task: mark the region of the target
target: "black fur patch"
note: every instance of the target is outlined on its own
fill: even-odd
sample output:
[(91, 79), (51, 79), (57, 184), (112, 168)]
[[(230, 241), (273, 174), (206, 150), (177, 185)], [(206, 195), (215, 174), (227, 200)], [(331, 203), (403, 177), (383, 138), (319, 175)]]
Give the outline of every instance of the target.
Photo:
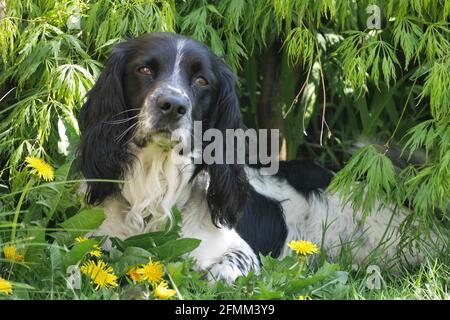
[(319, 189), (325, 190), (333, 177), (333, 173), (327, 169), (311, 161), (305, 160), (293, 160), (291, 161), (284, 161), (279, 163), (279, 170), (276, 176), (285, 180), (297, 190), (307, 197), (313, 193), (319, 191)]
[(222, 264), (223, 263), (230, 263), (238, 268), (241, 273), (241, 274), (245, 275), (249, 273), (250, 271), (258, 268), (258, 261), (253, 259), (253, 257), (240, 250), (236, 250), (228, 253), (224, 255)]
[(268, 255), (270, 252), (273, 257), (278, 257), (286, 240), (287, 232), (287, 228), (284, 217), (282, 208), (279, 202), (264, 196), (258, 193), (252, 188), (250, 188), (243, 214), (235, 228), (240, 235), (250, 246), (254, 250), (256, 254)]

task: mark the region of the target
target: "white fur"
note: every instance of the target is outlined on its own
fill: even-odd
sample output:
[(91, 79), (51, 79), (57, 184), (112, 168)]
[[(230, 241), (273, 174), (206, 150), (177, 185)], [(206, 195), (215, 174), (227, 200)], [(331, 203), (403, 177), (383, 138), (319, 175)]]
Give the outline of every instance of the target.
[(173, 72), (168, 84), (166, 86), (175, 92), (183, 96), (189, 100), (190, 101), (189, 95), (183, 90), (179, 88), (183, 88), (183, 82), (180, 76), (182, 74), (181, 69), (181, 64), (183, 57), (183, 49), (185, 45), (186, 41), (183, 39), (177, 41), (176, 48), (176, 53), (175, 60), (173, 68), (174, 68)]
[(175, 205), (179, 208), (183, 215), (182, 236), (200, 239), (202, 243), (190, 254), (196, 259), (198, 268), (202, 270), (210, 270), (212, 279), (221, 278), (231, 282), (242, 273), (239, 269), (229, 263), (222, 261), (223, 257), (234, 250), (243, 252), (257, 261), (256, 255), (246, 242), (232, 229), (216, 227), (212, 222), (206, 199), (206, 192), (209, 181), (208, 176), (204, 173), (199, 174), (193, 183), (188, 183), (191, 176), (193, 167), (189, 157), (181, 157), (172, 150), (164, 150), (159, 146), (153, 143), (136, 154), (136, 160), (126, 176), (120, 196), (111, 197), (105, 200), (101, 207), (105, 210), (105, 220), (96, 234), (101, 234), (118, 237), (124, 239), (137, 234), (161, 229), (171, 217), (170, 209)]
[[(183, 214), (182, 236), (200, 239), (201, 243), (191, 254), (197, 261), (198, 268), (202, 270), (210, 270), (210, 279), (221, 278), (231, 282), (244, 273), (230, 260), (225, 258), (236, 250), (243, 253), (253, 261), (252, 267), (258, 269), (256, 255), (246, 242), (232, 229), (216, 227), (212, 222), (206, 198), (206, 192), (209, 184), (208, 177), (205, 173), (199, 174), (193, 182), (189, 182), (193, 172), (192, 157), (199, 157), (197, 153), (179, 156), (180, 147), (174, 148), (173, 144), (165, 137), (153, 136), (148, 146), (142, 149), (137, 147), (131, 151), (135, 157), (133, 162), (126, 172), (120, 194), (109, 197), (102, 203), (105, 213), (105, 220), (96, 233), (117, 237), (124, 239), (134, 235), (151, 231), (160, 230), (171, 218), (171, 208), (175, 205)], [(190, 101), (188, 94), (182, 90), (180, 75), (181, 62), (183, 57), (184, 40), (179, 40), (177, 44), (177, 51), (171, 79), (147, 97), (139, 117), (139, 125), (135, 136), (143, 138), (152, 130), (154, 124), (149, 111), (150, 103), (159, 92), (157, 90), (169, 90), (185, 97)], [(183, 144), (188, 144), (189, 139), (191, 119), (185, 116), (178, 139)]]
[(224, 256), (229, 253), (235, 250), (239, 250), (253, 257), (256, 262), (256, 255), (246, 242), (239, 236), (235, 230), (223, 227), (221, 228), (216, 227), (212, 222), (206, 199), (205, 194), (209, 180), (206, 174), (200, 174), (191, 190), (191, 197), (189, 201), (182, 211), (183, 215), (183, 220), (182, 233), (184, 237), (188, 237), (197, 238), (203, 240), (198, 247), (191, 254), (197, 259), (198, 268), (202, 270), (210, 269), (213, 278), (222, 278), (231, 282), (238, 276), (243, 274), (238, 269), (230, 265), (225, 265), (221, 263)]
[[(255, 263), (253, 267), (258, 271), (256, 254), (234, 229), (218, 228), (212, 223), (211, 216), (206, 199), (206, 193), (210, 177), (205, 173), (200, 173), (193, 182), (189, 183), (193, 168), (190, 157), (181, 157), (174, 150), (162, 148), (159, 144), (151, 143), (148, 147), (136, 152), (136, 159), (125, 178), (125, 182), (121, 190), (121, 195), (106, 199), (102, 206), (105, 210), (106, 219), (96, 234), (115, 236), (124, 239), (133, 235), (161, 229), (171, 217), (170, 209), (175, 205), (182, 211), (182, 236), (200, 239), (202, 243), (190, 254), (196, 259), (198, 270), (210, 270), (210, 279), (222, 278), (230, 282), (243, 273), (236, 265), (223, 258), (235, 251), (240, 251), (251, 257)], [(307, 199), (284, 180), (271, 176), (262, 176), (257, 169), (246, 168), (250, 183), (255, 190), (265, 196), (279, 201), (283, 209), (288, 232), (286, 240), (281, 256), (291, 253), (286, 244), (292, 240), (305, 239), (322, 245), (331, 257), (337, 256), (343, 243), (351, 243), (355, 262), (362, 262), (383, 240), (383, 258), (393, 257), (397, 251), (398, 235), (397, 230), (404, 217), (403, 213), (392, 216), (392, 210), (382, 208), (366, 219), (365, 224), (361, 225), (361, 211), (353, 219), (353, 209), (347, 205), (343, 205), (338, 196), (324, 192), (312, 195)], [(409, 256), (410, 261), (416, 260), (416, 256)], [(322, 236), (326, 228), (325, 236), (322, 243)], [(387, 226), (391, 228), (385, 233)]]
[[(302, 194), (298, 192), (286, 181), (273, 176), (262, 176), (258, 169), (246, 168), (250, 183), (257, 192), (280, 202), (284, 212), (288, 232), (286, 240), (281, 256), (289, 255), (290, 251), (287, 245), (291, 240), (303, 239), (323, 245), (329, 255), (336, 258), (343, 244), (349, 244), (352, 249), (353, 258), (356, 263), (360, 263), (379, 247), (383, 250), (383, 259), (392, 259), (397, 252), (399, 237), (398, 229), (405, 216), (405, 212), (399, 212), (393, 213), (392, 209), (383, 207), (380, 203), (376, 204), (375, 212), (368, 216), (363, 225), (361, 210), (355, 214), (353, 208), (348, 204), (344, 204), (338, 194), (330, 194), (322, 190), (320, 193), (312, 194), (307, 200)], [(409, 262), (417, 261), (418, 257), (407, 253), (406, 257)]]
[[(182, 208), (189, 198), (189, 191), (188, 182), (192, 174), (192, 167), (188, 158), (179, 157), (175, 152), (161, 150), (161, 147), (154, 144), (151, 144), (136, 154), (136, 160), (126, 176), (122, 191), (122, 195), (126, 201), (130, 204), (130, 210), (126, 218), (126, 223), (134, 227), (137, 232), (146, 232), (160, 229), (167, 221), (171, 216), (170, 210), (174, 204), (179, 204)], [(152, 223), (147, 224), (143, 221), (147, 218), (151, 219)]]

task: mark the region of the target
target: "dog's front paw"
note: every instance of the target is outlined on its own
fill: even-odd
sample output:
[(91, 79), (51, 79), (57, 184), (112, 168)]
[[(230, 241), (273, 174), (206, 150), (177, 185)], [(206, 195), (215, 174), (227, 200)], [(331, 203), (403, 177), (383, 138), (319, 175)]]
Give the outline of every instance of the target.
[(222, 279), (228, 283), (233, 283), (237, 277), (246, 275), (252, 270), (257, 273), (259, 272), (259, 262), (256, 256), (253, 252), (245, 252), (237, 250), (228, 253), (224, 255), (222, 260), (211, 267), (207, 276), (208, 280), (212, 282), (217, 281)]

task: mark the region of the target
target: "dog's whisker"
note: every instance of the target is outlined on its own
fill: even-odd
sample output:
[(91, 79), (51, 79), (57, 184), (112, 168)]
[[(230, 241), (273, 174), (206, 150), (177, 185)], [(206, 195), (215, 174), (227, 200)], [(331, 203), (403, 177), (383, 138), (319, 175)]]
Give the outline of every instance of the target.
[(127, 112), (140, 110), (142, 108), (133, 108), (125, 110), (113, 115), (112, 118), (113, 118), (124, 113), (128, 113)]
[(136, 136), (136, 132), (134, 132), (132, 136), (125, 144), (126, 145), (127, 145), (132, 141), (133, 141)]
[(131, 130), (136, 127), (139, 123), (140, 122), (137, 122), (135, 123), (129, 127), (123, 132), (115, 139), (117, 141), (115, 142), (120, 142), (121, 139)]
[(128, 132), (133, 129), (138, 125), (138, 122), (136, 122), (136, 123), (127, 128), (124, 132), (117, 137), (116, 141), (118, 142), (124, 137), (125, 137)]
[(111, 125), (118, 124), (122, 124), (139, 117), (139, 115), (136, 115), (128, 118), (116, 120), (108, 121), (103, 122), (106, 124), (113, 124)]

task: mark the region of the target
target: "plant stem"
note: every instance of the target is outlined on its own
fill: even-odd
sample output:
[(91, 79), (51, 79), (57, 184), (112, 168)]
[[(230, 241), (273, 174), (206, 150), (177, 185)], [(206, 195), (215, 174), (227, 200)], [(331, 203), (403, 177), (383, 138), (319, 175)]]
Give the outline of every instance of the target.
[(29, 189), (33, 183), (33, 179), (31, 178), (28, 182), (23, 190), (16, 208), (12, 225), (11, 238), (11, 243), (14, 243), (15, 239), (16, 232), (18, 220), (20, 212), (20, 210), (26, 195)]
[(297, 278), (302, 274), (305, 269), (306, 263), (307, 265), (307, 260), (306, 256), (299, 255), (298, 258), (298, 262), (299, 266), (297, 272)]

